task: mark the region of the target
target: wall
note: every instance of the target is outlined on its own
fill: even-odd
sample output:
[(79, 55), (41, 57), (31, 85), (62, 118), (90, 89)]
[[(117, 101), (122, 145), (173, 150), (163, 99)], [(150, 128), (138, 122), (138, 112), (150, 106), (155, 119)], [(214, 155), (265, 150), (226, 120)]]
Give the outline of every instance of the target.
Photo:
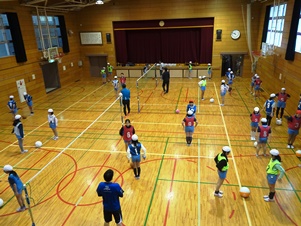
[[(295, 53), (295, 61), (289, 61), (285, 60), (285, 54), (289, 35), (292, 13), (294, 4), (294, 0), (287, 0), (287, 10), (286, 15), (282, 42), (281, 47), (275, 48), (275, 54), (273, 55), (259, 58), (257, 65), (257, 71), (263, 81), (263, 88), (269, 93), (276, 93), (280, 92), (281, 88), (285, 87), (287, 91), (291, 96), (288, 102), (286, 110), (286, 114), (294, 114), (297, 108), (297, 106), (301, 92), (301, 53)], [(261, 30), (263, 26), (263, 21), (266, 3), (262, 5), (260, 26)], [(260, 45), (261, 35), (258, 38), (258, 45)]]
[[(14, 95), (17, 103), (18, 107), (24, 107), (25, 103), (21, 104), (19, 98), (16, 83), (17, 80), (24, 79), (26, 84), (27, 92), (31, 94), (34, 98), (43, 97), (47, 95), (45, 91), (43, 76), (40, 66), (42, 54), (41, 51), (38, 51), (36, 41), (35, 42), (34, 30), (31, 17), (34, 11), (34, 8), (24, 7), (19, 7), (17, 2), (1, 2), (0, 12), (17, 12), (27, 56), (27, 62), (17, 64), (14, 56), (8, 57), (0, 58), (0, 108), (1, 113), (7, 113), (8, 111), (6, 106), (9, 95)], [(69, 13), (65, 15), (65, 19), (67, 28), (73, 30), (74, 34), (69, 37), (70, 52), (63, 57), (62, 62), (59, 66), (59, 70), (61, 85), (63, 87), (81, 78), (82, 76), (82, 68), (78, 67), (78, 61), (80, 58), (80, 54), (78, 33), (76, 23), (74, 23), (76, 16), (74, 13)], [(35, 74), (35, 79), (32, 78), (32, 74)], [(73, 61), (74, 66), (69, 65)], [(66, 70), (63, 70), (63, 66), (66, 66)]]

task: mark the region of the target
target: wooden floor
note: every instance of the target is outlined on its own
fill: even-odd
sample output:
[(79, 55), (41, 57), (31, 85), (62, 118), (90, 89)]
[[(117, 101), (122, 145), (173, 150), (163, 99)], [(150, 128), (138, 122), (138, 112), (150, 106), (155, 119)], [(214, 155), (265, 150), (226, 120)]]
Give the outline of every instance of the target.
[[(125, 192), (121, 202), (125, 226), (138, 226), (183, 225), (187, 226), (210, 225), (301, 225), (301, 168), (296, 167), (300, 162), (293, 152), (301, 147), (300, 136), (296, 140), (294, 150), (286, 148), (287, 128), (285, 121), (282, 126), (276, 126), (274, 117), (272, 124), (272, 133), (268, 144), (269, 148), (277, 148), (281, 154), (286, 174), (281, 183), (277, 182), (276, 203), (265, 203), (262, 196), (268, 194), (268, 188), (265, 170), (270, 157), (255, 157), (255, 149), (250, 138), (250, 124), (249, 115), (255, 106), (261, 107), (270, 94), (263, 92), (261, 98), (254, 100), (249, 91), (250, 78), (237, 78), (234, 83), (233, 96), (227, 94), (224, 107), (219, 106), (220, 77), (208, 81), (204, 101), (200, 100), (200, 94), (196, 79), (171, 78), (169, 94), (163, 95), (160, 80), (157, 88), (154, 80), (141, 81), (140, 86), (141, 90), (137, 91), (134, 79), (127, 79), (132, 96), (131, 101), (132, 112), (128, 117), (132, 123), (140, 140), (147, 149), (147, 159), (141, 163), (141, 180), (135, 180), (126, 158), (123, 142), (118, 133), (121, 126), (120, 104), (116, 102), (110, 109), (106, 110), (116, 98), (111, 84), (102, 85), (101, 79), (94, 78), (88, 81), (79, 81), (67, 87), (48, 94), (46, 98), (34, 97), (34, 115), (23, 120), (26, 135), (24, 143), (30, 153), (20, 155), (15, 136), (11, 133), (12, 127), (11, 116), (5, 109), (1, 109), (0, 167), (9, 164), (13, 165), (24, 183), (34, 177), (28, 188), (32, 198), (34, 220), (38, 226), (78, 225), (82, 226), (103, 225), (102, 203), (96, 192), (97, 184), (103, 180), (103, 173), (109, 168), (114, 169), (116, 182), (120, 183)], [(8, 184), (6, 174), (0, 173), (0, 196), (6, 203), (0, 210), (0, 225), (23, 226), (31, 224), (28, 212), (16, 213), (18, 205)], [(233, 150), (229, 159), (230, 168), (225, 183), (222, 187), (224, 198), (218, 198), (213, 196), (217, 175), (214, 158), (224, 145), (229, 145)], [(196, 116), (199, 122), (194, 134), (192, 147), (186, 147), (185, 136), (181, 123), (189, 99), (194, 99), (198, 107)], [(53, 135), (47, 123), (47, 108), (53, 108), (59, 120), (59, 141), (52, 140)], [(252, 192), (250, 198), (244, 199), (239, 196), (239, 186), (248, 186)], [(37, 150), (33, 144), (38, 140), (43, 141), (43, 147)], [(141, 113), (138, 113), (137, 92), (140, 94)], [(28, 108), (24, 108), (20, 111), (24, 116), (29, 114)], [(181, 110), (180, 114), (174, 114), (176, 108)], [(214, 103), (208, 102), (211, 97), (215, 99)]]

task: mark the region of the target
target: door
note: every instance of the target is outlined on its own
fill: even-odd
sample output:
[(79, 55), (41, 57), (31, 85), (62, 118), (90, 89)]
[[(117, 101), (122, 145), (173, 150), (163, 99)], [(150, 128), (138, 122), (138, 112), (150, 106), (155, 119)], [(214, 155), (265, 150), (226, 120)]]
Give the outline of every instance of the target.
[(52, 63), (49, 63), (41, 64), (42, 71), (44, 80), (44, 82), (46, 93), (48, 93), (61, 87), (60, 82), (58, 67), (58, 62), (56, 61)]
[(107, 57), (105, 56), (89, 56), (90, 68), (90, 76), (93, 77), (101, 77), (100, 72), (101, 68), (107, 66)]

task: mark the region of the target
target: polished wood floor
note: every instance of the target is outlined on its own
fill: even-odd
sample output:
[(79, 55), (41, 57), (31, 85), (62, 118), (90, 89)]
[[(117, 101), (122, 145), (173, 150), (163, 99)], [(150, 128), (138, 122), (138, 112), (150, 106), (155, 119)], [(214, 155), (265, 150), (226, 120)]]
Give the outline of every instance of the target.
[[(124, 144), (118, 133), (121, 126), (120, 106), (118, 101), (106, 110), (115, 100), (115, 94), (111, 84), (102, 85), (101, 78), (91, 78), (91, 80), (77, 82), (65, 88), (49, 93), (46, 98), (34, 97), (34, 115), (23, 120), (26, 135), (24, 143), (29, 152), (25, 154), (20, 154), (15, 137), (11, 132), (12, 128), (11, 116), (6, 109), (1, 109), (0, 166), (12, 164), (24, 183), (34, 177), (28, 187), (31, 196), (33, 216), (37, 226), (78, 225), (82, 226), (103, 225), (102, 203), (95, 191), (99, 182), (103, 181), (103, 172), (109, 168), (114, 169), (116, 182), (120, 183), (125, 192), (121, 202), (125, 226), (153, 226), (168, 225), (172, 226), (227, 225), (301, 225), (301, 169), (296, 166), (301, 163), (294, 152), (301, 147), (300, 136), (296, 140), (294, 149), (286, 149), (287, 125), (276, 126), (274, 117), (272, 124), (272, 133), (267, 147), (280, 149), (286, 174), (282, 181), (277, 183), (276, 201), (272, 203), (265, 203), (262, 196), (268, 194), (265, 169), (270, 157), (255, 157), (255, 149), (250, 138), (250, 124), (249, 115), (255, 106), (261, 107), (270, 94), (263, 92), (262, 97), (255, 100), (249, 90), (250, 78), (236, 78), (232, 96), (227, 94), (223, 108), (219, 104), (219, 94), (220, 78), (208, 79), (204, 102), (200, 98), (197, 79), (171, 78), (169, 93), (164, 95), (160, 83), (156, 86), (154, 80), (141, 81), (137, 91), (135, 79), (127, 80), (132, 95), (130, 119), (140, 140), (147, 149), (147, 159), (141, 163), (141, 180), (135, 180), (126, 157)], [(31, 225), (28, 211), (20, 213), (15, 212), (18, 206), (4, 174), (0, 173), (0, 196), (6, 203), (0, 210), (0, 225)], [(230, 168), (223, 188), (224, 198), (218, 198), (213, 196), (217, 175), (214, 158), (224, 145), (231, 146)], [(194, 134), (192, 146), (187, 147), (181, 122), (185, 115), (186, 106), (190, 99), (194, 100), (198, 108), (196, 116), (199, 122)], [(47, 108), (52, 108), (59, 120), (59, 141), (52, 140), (53, 135), (47, 123)], [(246, 200), (239, 196), (239, 186), (248, 186), (252, 195)], [(43, 147), (38, 149), (33, 146), (36, 140), (43, 141)], [(138, 113), (137, 95), (139, 91), (141, 111)], [(24, 115), (29, 115), (29, 110), (25, 107), (19, 111)], [(215, 99), (214, 103), (208, 102), (211, 97)], [(175, 109), (180, 109), (180, 114), (175, 114)]]

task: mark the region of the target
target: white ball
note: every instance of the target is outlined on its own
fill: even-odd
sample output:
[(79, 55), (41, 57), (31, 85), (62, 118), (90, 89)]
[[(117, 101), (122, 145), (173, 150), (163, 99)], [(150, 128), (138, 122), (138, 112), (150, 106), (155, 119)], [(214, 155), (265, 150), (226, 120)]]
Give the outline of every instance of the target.
[(248, 198), (250, 194), (250, 189), (246, 187), (241, 187), (240, 190), (240, 195), (245, 198)]
[(254, 143), (254, 147), (257, 147), (258, 144), (256, 140)]
[(0, 207), (2, 207), (4, 203), (4, 202), (0, 197)]
[(214, 98), (211, 98), (210, 101), (210, 103), (213, 103), (214, 102)]
[(119, 96), (122, 97), (124, 95), (121, 93), (119, 93)]
[(283, 124), (282, 123), (282, 121), (278, 119), (277, 121), (276, 119), (276, 124), (279, 125)]
[(42, 142), (40, 141), (36, 141), (35, 143), (35, 147), (40, 148), (42, 146)]

